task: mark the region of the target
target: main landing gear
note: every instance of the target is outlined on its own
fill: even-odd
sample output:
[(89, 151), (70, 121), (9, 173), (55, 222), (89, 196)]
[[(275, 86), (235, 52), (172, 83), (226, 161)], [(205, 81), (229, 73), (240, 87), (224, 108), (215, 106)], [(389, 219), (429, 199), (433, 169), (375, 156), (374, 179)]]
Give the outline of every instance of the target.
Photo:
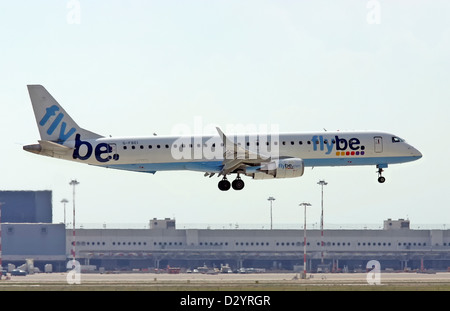
[(235, 190), (241, 190), (244, 188), (245, 184), (242, 180), (238, 174), (238, 177), (231, 183), (230, 183), (225, 176), (218, 184), (218, 188), (222, 191), (228, 191), (231, 187)]

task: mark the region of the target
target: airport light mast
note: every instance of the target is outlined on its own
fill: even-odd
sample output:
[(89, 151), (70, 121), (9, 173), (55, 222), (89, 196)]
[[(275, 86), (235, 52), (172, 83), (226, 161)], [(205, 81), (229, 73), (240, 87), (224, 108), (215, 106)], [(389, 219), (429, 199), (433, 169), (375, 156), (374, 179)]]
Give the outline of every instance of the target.
[(306, 241), (306, 208), (307, 206), (311, 206), (311, 204), (306, 202), (302, 202), (304, 203), (300, 203), (299, 206), (304, 206), (304, 245), (303, 249), (304, 257), (303, 274), (302, 278), (306, 278)]
[(64, 224), (66, 228), (66, 203), (70, 202), (68, 200), (64, 198), (64, 199), (61, 200), (61, 204), (62, 202), (64, 206)]
[(271, 220), (270, 226), (271, 231), (273, 228), (272, 210), (272, 203), (275, 199), (274, 197), (270, 196), (267, 200), (271, 201), (270, 202), (270, 222)]
[(321, 225), (320, 223), (321, 229), (321, 264), (325, 263), (324, 262), (324, 238), (323, 219), (323, 214), (324, 216), (323, 209), (323, 186), (329, 184), (324, 180), (320, 180), (317, 184), (321, 185)]
[(2, 276), (2, 249), (1, 232), (1, 225), (2, 227), (1, 219), (1, 215), (2, 205), (5, 203), (1, 202), (0, 203), (0, 280)]
[(73, 186), (73, 229), (72, 248), (72, 254), (73, 260), (75, 263), (75, 247), (76, 243), (75, 232), (75, 187), (80, 183), (76, 180), (72, 180), (69, 184), (69, 185)]

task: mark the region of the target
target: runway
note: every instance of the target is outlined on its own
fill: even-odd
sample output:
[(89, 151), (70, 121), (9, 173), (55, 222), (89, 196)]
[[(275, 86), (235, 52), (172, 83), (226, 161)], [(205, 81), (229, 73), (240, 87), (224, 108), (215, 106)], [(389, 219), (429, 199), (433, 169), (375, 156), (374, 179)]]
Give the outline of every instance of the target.
[(41, 273), (23, 276), (13, 276), (9, 279), (2, 278), (0, 282), (0, 290), (89, 290), (136, 290), (159, 291), (193, 290), (214, 291), (241, 291), (252, 290), (283, 291), (287, 290), (296, 291), (309, 290), (402, 290), (450, 290), (450, 273), (446, 272), (429, 274), (419, 273), (381, 273), (376, 276), (364, 273), (316, 274), (307, 274), (306, 278), (302, 279), (300, 274), (296, 273), (227, 274), (189, 274), (185, 273), (177, 274), (131, 273), (81, 273), (76, 275), (68, 273)]

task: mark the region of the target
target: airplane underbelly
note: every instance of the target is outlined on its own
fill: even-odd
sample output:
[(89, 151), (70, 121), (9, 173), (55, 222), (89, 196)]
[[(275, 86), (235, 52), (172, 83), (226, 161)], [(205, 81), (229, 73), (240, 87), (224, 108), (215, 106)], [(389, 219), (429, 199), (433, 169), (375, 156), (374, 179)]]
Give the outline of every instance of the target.
[(186, 170), (204, 172), (219, 173), (222, 168), (222, 161), (197, 161), (195, 162), (173, 162), (151, 163), (141, 163), (119, 164), (112, 164), (106, 165), (103, 167), (125, 170), (153, 173), (157, 171), (179, 171)]

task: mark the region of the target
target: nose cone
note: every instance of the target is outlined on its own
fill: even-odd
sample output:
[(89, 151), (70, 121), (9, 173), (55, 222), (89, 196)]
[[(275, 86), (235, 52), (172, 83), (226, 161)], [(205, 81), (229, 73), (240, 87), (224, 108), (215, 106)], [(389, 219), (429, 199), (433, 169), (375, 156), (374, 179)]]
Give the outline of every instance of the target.
[(411, 156), (415, 158), (415, 160), (417, 160), (421, 158), (422, 158), (423, 155), (422, 154), (419, 150), (411, 146), (408, 149), (410, 150)]

